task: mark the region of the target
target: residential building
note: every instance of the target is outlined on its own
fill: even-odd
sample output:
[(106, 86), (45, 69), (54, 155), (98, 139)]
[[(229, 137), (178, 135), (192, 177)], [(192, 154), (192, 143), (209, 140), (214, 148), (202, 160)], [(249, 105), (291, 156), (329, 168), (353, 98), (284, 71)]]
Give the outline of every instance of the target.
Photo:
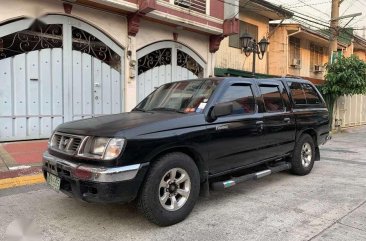
[[(315, 84), (322, 84), (324, 81), (325, 69), (325, 65), (329, 60), (329, 53), (328, 49), (329, 45), (329, 36), (324, 33), (309, 28), (297, 23), (291, 23), (287, 24), (282, 24), (278, 27), (277, 24), (271, 24), (271, 29), (275, 30), (274, 33), (270, 39), (271, 47), (269, 54), (269, 72), (274, 75), (281, 76), (292, 76), (301, 77), (309, 80)], [(340, 42), (338, 48), (346, 55), (350, 55), (351, 48), (346, 43)]]
[(352, 44), (353, 42), (353, 54), (357, 56), (362, 60), (366, 62), (366, 39), (363, 38), (359, 36), (355, 35)]
[(201, 77), (207, 77), (214, 74), (215, 54), (223, 37), (235, 33), (236, 19), (226, 19), (225, 15), (234, 6), (225, 4), (220, 0), (60, 0), (3, 0), (0, 14), (0, 141), (48, 138), (55, 127), (64, 122), (131, 110), (136, 104), (161, 84), (182, 79)]
[[(278, 6), (263, 0), (253, 0), (251, 1), (233, 1), (238, 4), (232, 16), (233, 17), (237, 17), (239, 21), (239, 33), (231, 35), (222, 41), (216, 57), (215, 74), (219, 76), (230, 75), (251, 76), (253, 59), (253, 55), (247, 56), (245, 55), (240, 45), (240, 38), (244, 33), (248, 33), (258, 42), (263, 38), (269, 38), (272, 33), (270, 29), (269, 21), (274, 20), (281, 20), (289, 18), (294, 14)], [(263, 74), (266, 75), (271, 74), (268, 64), (268, 51), (272, 51), (272, 46), (273, 44), (270, 39), (270, 42), (267, 53), (265, 53), (262, 60), (257, 59), (255, 66), (257, 75)]]

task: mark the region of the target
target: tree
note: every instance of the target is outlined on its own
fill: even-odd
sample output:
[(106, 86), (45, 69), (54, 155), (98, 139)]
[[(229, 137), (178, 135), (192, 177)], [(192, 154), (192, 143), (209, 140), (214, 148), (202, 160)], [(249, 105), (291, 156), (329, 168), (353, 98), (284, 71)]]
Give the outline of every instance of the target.
[(328, 108), (330, 115), (330, 126), (332, 126), (333, 118), (333, 111), (335, 103), (338, 97), (346, 95), (366, 94), (366, 63), (358, 58), (357, 56), (353, 55), (351, 57), (347, 58), (343, 56), (338, 57), (334, 62), (334, 63), (326, 66), (327, 72), (325, 76), (326, 82), (320, 89), (327, 103)]

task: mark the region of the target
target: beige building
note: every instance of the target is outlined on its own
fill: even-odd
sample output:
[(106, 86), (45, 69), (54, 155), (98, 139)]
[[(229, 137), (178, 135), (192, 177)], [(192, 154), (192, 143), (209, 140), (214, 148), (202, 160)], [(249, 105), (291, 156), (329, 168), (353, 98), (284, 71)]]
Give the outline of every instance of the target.
[[(293, 14), (275, 5), (269, 3), (265, 1), (256, 0), (254, 1), (245, 1), (247, 2), (240, 1), (240, 7), (237, 7), (233, 13), (239, 19), (239, 33), (227, 37), (221, 42), (219, 51), (218, 51), (216, 56), (215, 73), (218, 76), (230, 75), (249, 76), (251, 75), (253, 59), (253, 54), (246, 56), (241, 48), (239, 39), (244, 33), (248, 33), (258, 42), (263, 38), (267, 38), (272, 34), (269, 25), (269, 21), (290, 18)], [(262, 60), (256, 59), (256, 73), (266, 75), (271, 74), (268, 67), (268, 52), (264, 54), (264, 55)], [(272, 43), (268, 46), (270, 52), (273, 44)]]
[(364, 39), (359, 36), (355, 36), (354, 38), (353, 45), (353, 54), (357, 56), (362, 60), (366, 62), (366, 39)]
[[(325, 65), (329, 60), (329, 53), (328, 49), (329, 41), (329, 37), (325, 34), (307, 28), (299, 24), (282, 24), (281, 26), (271, 25), (271, 28), (276, 30), (270, 40), (271, 46), (269, 53), (269, 73), (278, 76), (294, 76), (303, 78), (309, 80), (315, 84), (320, 84), (324, 83), (325, 69)], [(366, 96), (360, 95), (344, 96), (338, 99), (334, 111), (334, 127), (344, 128), (359, 125), (366, 124)], [(353, 41), (348, 35), (349, 43), (345, 43), (348, 38), (340, 38), (338, 47), (338, 51), (347, 57), (355, 54), (361, 59), (365, 61), (366, 45), (366, 41), (357, 36)]]
[[(271, 45), (269, 53), (269, 73), (278, 76), (295, 76), (304, 78), (309, 80), (316, 84), (320, 84), (324, 82), (325, 69), (325, 65), (329, 60), (328, 45), (329, 47), (329, 37), (326, 35), (308, 28), (296, 23), (290, 24), (282, 24), (279, 28), (276, 24), (271, 24), (271, 28), (276, 30), (270, 39)], [(347, 57), (353, 49), (344, 43), (340, 43), (338, 47)]]

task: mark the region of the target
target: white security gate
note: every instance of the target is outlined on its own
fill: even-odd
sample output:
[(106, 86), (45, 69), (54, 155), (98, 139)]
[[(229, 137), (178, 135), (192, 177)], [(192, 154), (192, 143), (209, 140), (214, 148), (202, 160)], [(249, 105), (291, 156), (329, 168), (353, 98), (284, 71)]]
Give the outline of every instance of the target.
[(57, 15), (51, 15), (43, 18), (41, 22), (32, 22), (28, 20), (22, 20), (0, 27), (0, 141), (48, 138), (56, 126), (64, 122), (106, 114), (117, 113), (123, 111), (122, 95), (123, 91), (123, 50), (110, 39), (92, 26), (73, 18)]
[(205, 76), (206, 66), (205, 62), (193, 51), (184, 45), (171, 41), (162, 41), (143, 48), (137, 51), (138, 67), (138, 81), (137, 85), (138, 91), (138, 103), (156, 88), (163, 84), (179, 80), (200, 78)]

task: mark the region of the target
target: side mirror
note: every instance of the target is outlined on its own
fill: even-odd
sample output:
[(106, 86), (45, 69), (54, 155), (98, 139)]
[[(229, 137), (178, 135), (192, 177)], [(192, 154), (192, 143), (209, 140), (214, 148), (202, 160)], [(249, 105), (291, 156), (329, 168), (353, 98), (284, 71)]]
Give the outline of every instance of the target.
[(218, 104), (215, 106), (211, 107), (206, 118), (206, 119), (208, 122), (212, 122), (216, 120), (218, 117), (225, 116), (232, 114), (233, 110), (233, 104), (230, 102), (225, 102), (227, 103), (222, 103)]

